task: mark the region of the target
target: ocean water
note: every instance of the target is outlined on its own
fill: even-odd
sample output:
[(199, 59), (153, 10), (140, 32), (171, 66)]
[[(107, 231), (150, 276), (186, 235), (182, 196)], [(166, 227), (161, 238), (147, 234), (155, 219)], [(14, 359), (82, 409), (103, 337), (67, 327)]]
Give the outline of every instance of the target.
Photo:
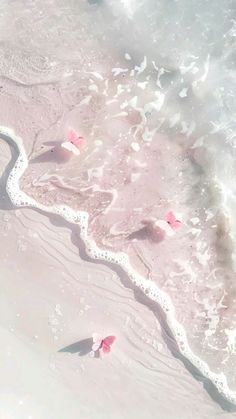
[[(235, 121), (236, 108), (235, 49), (236, 35), (235, 2), (227, 0), (215, 2), (205, 1), (140, 1), (59, 1), (2, 1), (0, 6), (1, 18), (0, 69), (1, 137), (17, 150), (19, 156), (7, 182), (7, 191), (14, 205), (41, 209), (46, 213), (57, 214), (79, 227), (88, 256), (121, 266), (132, 282), (151, 300), (162, 308), (179, 350), (205, 377), (209, 378), (226, 399), (236, 405), (236, 376), (234, 372), (236, 361), (236, 282), (235, 161), (236, 148)], [(79, 155), (70, 154), (62, 147), (71, 129), (84, 138)], [(165, 221), (169, 210), (182, 222), (179, 228), (173, 228)]]

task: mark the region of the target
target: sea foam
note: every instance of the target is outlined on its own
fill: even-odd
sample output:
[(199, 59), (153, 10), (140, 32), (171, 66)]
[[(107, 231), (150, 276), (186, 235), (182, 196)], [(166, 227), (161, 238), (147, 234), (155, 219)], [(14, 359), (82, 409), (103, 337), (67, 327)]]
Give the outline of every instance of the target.
[(169, 296), (158, 287), (155, 283), (139, 274), (132, 267), (128, 257), (124, 252), (116, 253), (100, 249), (92, 239), (88, 236), (89, 216), (88, 212), (82, 211), (76, 211), (65, 205), (57, 205), (47, 206), (38, 202), (20, 190), (19, 182), (28, 165), (28, 161), (22, 139), (15, 134), (13, 130), (7, 127), (0, 126), (0, 134), (3, 139), (16, 148), (19, 154), (12, 170), (10, 173), (6, 183), (6, 190), (13, 205), (17, 207), (28, 207), (37, 209), (49, 214), (57, 214), (70, 223), (77, 224), (80, 230), (80, 235), (85, 245), (87, 253), (91, 258), (119, 265), (126, 273), (132, 283), (144, 292), (146, 296), (158, 304), (165, 313), (168, 325), (175, 339), (181, 354), (185, 357), (206, 377), (212, 381), (218, 390), (227, 400), (236, 405), (236, 393), (229, 388), (225, 375), (222, 373), (217, 374), (212, 371), (206, 363), (193, 353), (189, 346), (185, 330), (180, 323), (176, 320), (175, 309)]

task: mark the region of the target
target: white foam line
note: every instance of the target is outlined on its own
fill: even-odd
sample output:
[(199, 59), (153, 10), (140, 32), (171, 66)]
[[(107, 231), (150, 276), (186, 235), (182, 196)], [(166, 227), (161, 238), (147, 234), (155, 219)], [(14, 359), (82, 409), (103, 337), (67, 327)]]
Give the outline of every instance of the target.
[(117, 264), (122, 267), (127, 274), (133, 284), (140, 288), (150, 299), (158, 303), (165, 312), (168, 325), (169, 326), (178, 345), (181, 354), (190, 360), (193, 365), (200, 370), (202, 374), (213, 382), (220, 393), (228, 400), (236, 405), (236, 392), (230, 390), (226, 378), (223, 373), (217, 374), (210, 370), (209, 366), (191, 351), (187, 339), (186, 333), (183, 327), (175, 317), (175, 310), (170, 298), (166, 293), (159, 289), (157, 285), (151, 281), (146, 279), (137, 273), (131, 266), (128, 256), (123, 253), (116, 253), (99, 249), (94, 241), (88, 235), (88, 227), (89, 215), (83, 211), (76, 211), (65, 205), (46, 206), (39, 203), (19, 189), (19, 180), (26, 169), (28, 165), (28, 159), (24, 148), (22, 139), (14, 134), (13, 130), (0, 125), (0, 135), (7, 137), (8, 141), (11, 140), (17, 147), (19, 155), (6, 183), (6, 190), (13, 204), (18, 207), (29, 207), (39, 209), (45, 212), (59, 215), (67, 221), (71, 223), (76, 224), (80, 227), (80, 235), (86, 247), (87, 254), (94, 259), (105, 260)]

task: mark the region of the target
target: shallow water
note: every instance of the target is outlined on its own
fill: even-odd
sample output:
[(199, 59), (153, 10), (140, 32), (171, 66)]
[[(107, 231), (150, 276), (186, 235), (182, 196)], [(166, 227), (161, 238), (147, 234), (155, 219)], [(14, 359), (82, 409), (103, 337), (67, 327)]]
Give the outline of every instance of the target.
[[(46, 6), (39, 1), (1, 2), (2, 40), (0, 47), (1, 61), (1, 131), (3, 138), (19, 149), (21, 159), (7, 187), (14, 204), (36, 206), (49, 213), (57, 213), (88, 230), (82, 233), (89, 255), (98, 259), (119, 262), (131, 281), (147, 295), (146, 305), (157, 302), (166, 313), (168, 325), (176, 340), (180, 352), (214, 383), (225, 398), (236, 404), (235, 360), (236, 348), (235, 275), (236, 263), (235, 249), (236, 227), (234, 219), (235, 193), (235, 83), (234, 52), (236, 32), (234, 1), (223, 1), (213, 4), (209, 2), (131, 1), (78, 1), (49, 1)], [(61, 146), (71, 128), (86, 139), (79, 156), (70, 155)], [(172, 229), (166, 222), (166, 215), (171, 210), (183, 221), (179, 229)], [(16, 183), (17, 169), (21, 175), (20, 189), (35, 201), (20, 196)], [(85, 212), (88, 216), (88, 225), (83, 220), (72, 210)], [(154, 227), (158, 224), (167, 230), (165, 235)], [(63, 263), (67, 266), (63, 249), (60, 254)], [(70, 209), (55, 207), (66, 204)], [(58, 247), (64, 238), (58, 237)], [(129, 310), (127, 302), (123, 310)]]

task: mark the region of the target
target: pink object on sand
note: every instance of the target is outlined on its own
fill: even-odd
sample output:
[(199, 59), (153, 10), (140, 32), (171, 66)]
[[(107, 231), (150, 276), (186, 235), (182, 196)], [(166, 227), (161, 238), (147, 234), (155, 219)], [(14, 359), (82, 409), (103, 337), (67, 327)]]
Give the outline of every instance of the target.
[(80, 147), (85, 141), (83, 137), (77, 135), (77, 133), (72, 129), (71, 128), (68, 132), (67, 137), (68, 141), (69, 141), (74, 145), (77, 147)]
[(75, 155), (79, 155), (80, 153), (80, 149), (79, 151), (80, 146), (84, 144), (85, 140), (83, 137), (77, 135), (77, 133), (72, 129), (71, 128), (68, 132), (67, 137), (67, 141), (63, 142), (61, 145), (61, 147), (74, 154)]
[(169, 211), (166, 216), (166, 220), (169, 225), (173, 228), (177, 228), (181, 226), (181, 224), (182, 224), (180, 220), (178, 220), (172, 211)]
[(116, 338), (115, 336), (108, 336), (104, 338), (102, 338), (99, 334), (95, 333), (92, 335), (93, 339), (93, 343), (92, 350), (95, 352), (101, 349), (105, 353), (109, 353), (111, 348), (111, 346), (114, 342)]

